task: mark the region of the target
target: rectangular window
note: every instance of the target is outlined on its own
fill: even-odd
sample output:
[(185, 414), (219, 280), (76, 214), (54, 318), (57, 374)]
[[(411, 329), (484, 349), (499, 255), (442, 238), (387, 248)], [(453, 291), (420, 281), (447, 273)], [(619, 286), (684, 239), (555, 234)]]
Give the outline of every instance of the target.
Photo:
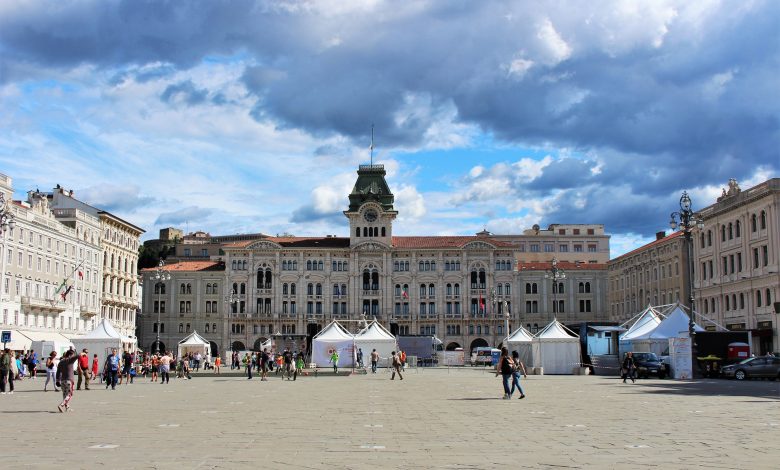
[(756, 269), (759, 267), (759, 248), (753, 248), (753, 268)]
[(533, 252), (539, 252), (540, 249), (538, 244), (531, 244), (530, 247), (530, 251)]
[(588, 247), (588, 252), (597, 252), (597, 245), (593, 244), (589, 244)]
[(545, 244), (544, 247), (544, 251), (547, 252), (554, 252), (554, 245), (552, 244)]
[(573, 229), (573, 234), (576, 235), (580, 235), (580, 229)]
[(559, 252), (568, 252), (568, 245), (559, 245)]
[(763, 258), (763, 263), (764, 267), (768, 266), (769, 262), (768, 250), (768, 246), (766, 245), (765, 244), (762, 248)]
[(576, 244), (573, 246), (574, 252), (582, 252), (583, 250), (583, 246), (578, 244)]

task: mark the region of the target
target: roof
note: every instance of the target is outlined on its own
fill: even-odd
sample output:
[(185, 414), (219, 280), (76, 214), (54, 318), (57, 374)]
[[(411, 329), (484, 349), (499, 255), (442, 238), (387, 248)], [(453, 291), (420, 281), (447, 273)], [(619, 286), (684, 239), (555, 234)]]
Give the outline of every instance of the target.
[(567, 328), (555, 318), (550, 324), (537, 333), (536, 338), (543, 339), (557, 339), (574, 340), (579, 337), (579, 336)]
[(417, 236), (397, 237), (393, 236), (392, 241), (393, 247), (398, 248), (461, 248), (470, 242), (477, 241), (482, 241), (500, 248), (512, 248), (516, 249), (515, 245), (488, 237), (482, 236)]
[(117, 216), (107, 211), (101, 210), (97, 211), (98, 216), (105, 216), (125, 225), (137, 231), (141, 234), (145, 233), (145, 230)]
[[(515, 249), (515, 245), (488, 237), (480, 236), (393, 236), (392, 243), (394, 248), (411, 249), (461, 248), (471, 241), (482, 241), (500, 248), (506, 248)], [(285, 248), (350, 248), (350, 238), (346, 237), (267, 237), (254, 240), (245, 240), (227, 244), (223, 247), (228, 249), (232, 248), (237, 249), (246, 248), (259, 241), (266, 241), (276, 243)]]
[[(568, 271), (585, 270), (606, 270), (608, 266), (602, 263), (578, 263), (562, 261), (558, 261), (556, 266), (561, 269)], [(542, 271), (549, 270), (553, 267), (551, 262), (518, 262), (517, 268), (519, 272), (522, 270), (529, 271)]]
[(619, 326), (603, 326), (589, 325), (586, 327), (590, 330), (601, 332), (623, 332), (627, 331), (627, 329)]
[(676, 231), (668, 235), (663, 238), (655, 240), (649, 243), (624, 254), (609, 261), (612, 263), (641, 252), (651, 247), (662, 244), (676, 238), (683, 236), (684, 232), (680, 231)]
[[(164, 269), (168, 271), (186, 272), (207, 271), (223, 271), (225, 268), (224, 264), (220, 261), (205, 261), (201, 260), (199, 261), (178, 261), (180, 262), (165, 265)], [(157, 270), (157, 267), (143, 268), (140, 272), (153, 272)]]

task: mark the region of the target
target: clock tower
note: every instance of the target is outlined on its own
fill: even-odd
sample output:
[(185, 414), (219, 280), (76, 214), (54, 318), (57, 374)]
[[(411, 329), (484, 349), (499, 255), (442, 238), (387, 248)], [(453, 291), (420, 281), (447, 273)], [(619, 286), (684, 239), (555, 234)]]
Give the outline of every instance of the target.
[(367, 241), (376, 241), (388, 246), (392, 246), (392, 222), (398, 214), (393, 207), (394, 198), (385, 179), (386, 172), (382, 164), (371, 164), (369, 165), (360, 165), (357, 173), (358, 177), (349, 197), (349, 209), (343, 212), (350, 222), (350, 245), (354, 246)]

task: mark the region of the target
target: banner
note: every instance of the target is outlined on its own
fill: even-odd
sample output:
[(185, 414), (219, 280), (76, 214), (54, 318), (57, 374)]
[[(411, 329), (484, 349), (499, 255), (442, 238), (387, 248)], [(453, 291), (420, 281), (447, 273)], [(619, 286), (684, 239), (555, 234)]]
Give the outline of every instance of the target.
[(680, 380), (688, 380), (692, 379), (692, 351), (690, 338), (685, 337), (681, 338), (669, 338), (669, 344), (670, 356), (673, 378)]

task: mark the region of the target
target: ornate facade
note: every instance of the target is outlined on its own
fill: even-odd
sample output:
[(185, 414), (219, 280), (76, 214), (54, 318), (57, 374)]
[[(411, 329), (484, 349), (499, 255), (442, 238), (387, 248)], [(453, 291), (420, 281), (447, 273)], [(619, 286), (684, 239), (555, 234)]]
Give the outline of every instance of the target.
[[(151, 268), (142, 271), (144, 287), (143, 316), (139, 331), (142, 347), (150, 347), (157, 334), (157, 317), (160, 307), (160, 336), (165, 345), (173, 345), (194, 329), (211, 341), (214, 352), (256, 348), (273, 334), (309, 339), (334, 318), (344, 322), (348, 328), (356, 329), (363, 318), (375, 318), (396, 335), (436, 335), (450, 348), (499, 345), (506, 334), (505, 323), (508, 314), (510, 329), (523, 324), (531, 329), (540, 328), (556, 317), (569, 324), (607, 320), (606, 291), (606, 264), (609, 238), (600, 225), (556, 225), (542, 231), (537, 227), (521, 235), (495, 236), (484, 231), (474, 236), (393, 236), (394, 197), (384, 178), (385, 172), (383, 165), (361, 165), (344, 214), (349, 224), (350, 237), (258, 237), (222, 243), (220, 256), (211, 256), (211, 261), (187, 261), (185, 257), (167, 267), (172, 277), (162, 292)], [(545, 276), (554, 255), (569, 275), (555, 287)]]

